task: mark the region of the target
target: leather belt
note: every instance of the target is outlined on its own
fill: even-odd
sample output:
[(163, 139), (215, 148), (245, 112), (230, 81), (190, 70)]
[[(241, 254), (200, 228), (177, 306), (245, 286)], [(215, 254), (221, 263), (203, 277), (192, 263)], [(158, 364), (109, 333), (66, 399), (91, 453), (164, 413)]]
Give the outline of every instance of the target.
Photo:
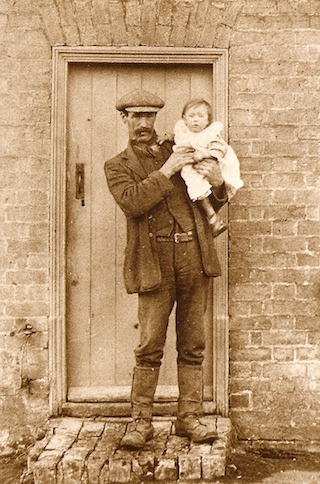
[(196, 231), (192, 230), (187, 232), (181, 233), (175, 233), (169, 236), (159, 235), (161, 236), (156, 236), (157, 243), (158, 242), (164, 242), (173, 241), (176, 243), (182, 243), (191, 241), (195, 239), (195, 232)]

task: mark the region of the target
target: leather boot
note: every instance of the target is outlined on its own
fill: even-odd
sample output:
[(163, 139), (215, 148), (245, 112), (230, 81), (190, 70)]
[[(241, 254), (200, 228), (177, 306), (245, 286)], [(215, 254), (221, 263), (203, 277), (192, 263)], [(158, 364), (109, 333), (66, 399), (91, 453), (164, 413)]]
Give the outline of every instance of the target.
[(120, 442), (120, 446), (131, 449), (139, 449), (143, 447), (145, 443), (153, 437), (153, 427), (151, 422), (152, 418), (152, 412), (154, 396), (158, 381), (159, 373), (159, 368), (141, 367), (135, 367), (133, 375), (131, 395), (132, 415), (133, 421), (128, 426), (125, 434)]
[(176, 424), (176, 435), (189, 438), (193, 443), (211, 443), (218, 438), (217, 432), (215, 426), (210, 425), (200, 418), (203, 413), (203, 381), (202, 366), (178, 365), (178, 381), (179, 389), (178, 412)]

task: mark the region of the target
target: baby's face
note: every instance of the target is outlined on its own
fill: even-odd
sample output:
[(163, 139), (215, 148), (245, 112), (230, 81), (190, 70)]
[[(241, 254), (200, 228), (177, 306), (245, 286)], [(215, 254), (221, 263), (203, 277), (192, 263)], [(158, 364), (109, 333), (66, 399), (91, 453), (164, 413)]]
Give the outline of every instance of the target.
[(200, 132), (204, 129), (209, 125), (208, 113), (206, 107), (203, 105), (200, 105), (189, 108), (184, 115), (184, 120), (186, 124), (190, 131), (196, 133)]

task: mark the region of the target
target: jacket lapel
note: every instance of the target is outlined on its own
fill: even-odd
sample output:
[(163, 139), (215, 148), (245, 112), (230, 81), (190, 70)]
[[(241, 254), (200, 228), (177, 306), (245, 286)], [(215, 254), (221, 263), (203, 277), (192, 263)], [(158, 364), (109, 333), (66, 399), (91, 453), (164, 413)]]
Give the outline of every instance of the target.
[(145, 179), (148, 173), (146, 171), (143, 167), (133, 149), (129, 142), (127, 148), (122, 154), (122, 158), (126, 160), (126, 165), (142, 179)]

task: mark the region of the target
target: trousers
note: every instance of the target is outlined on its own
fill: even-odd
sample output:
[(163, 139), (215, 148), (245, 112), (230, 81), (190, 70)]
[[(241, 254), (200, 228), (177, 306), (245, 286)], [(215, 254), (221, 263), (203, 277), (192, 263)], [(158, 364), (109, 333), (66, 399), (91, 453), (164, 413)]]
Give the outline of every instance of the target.
[(204, 358), (205, 340), (204, 316), (206, 309), (209, 284), (209, 278), (204, 274), (198, 240), (196, 238), (188, 242), (176, 243), (172, 240), (157, 242), (162, 279), (161, 285), (155, 290), (145, 293), (139, 294), (138, 301), (138, 317), (140, 325), (140, 343), (135, 350), (136, 365), (142, 367), (157, 367), (161, 365), (170, 315), (176, 302), (175, 313), (177, 364), (201, 365)]

